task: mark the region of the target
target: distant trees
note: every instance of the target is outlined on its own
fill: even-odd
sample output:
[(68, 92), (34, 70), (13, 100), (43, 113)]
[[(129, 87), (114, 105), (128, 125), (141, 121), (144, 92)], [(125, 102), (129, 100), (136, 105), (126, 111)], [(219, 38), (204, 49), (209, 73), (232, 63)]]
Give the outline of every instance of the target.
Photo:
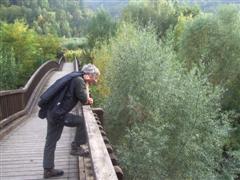
[[(84, 52), (83, 51), (79, 49), (80, 50), (69, 50), (64, 53), (64, 56), (67, 60), (72, 61), (76, 58), (79, 59), (82, 57)], [(82, 61), (81, 63), (83, 63)]]
[(13, 5), (9, 7), (1, 6), (0, 9), (0, 17), (2, 21), (6, 21), (11, 23), (14, 22), (15, 19), (20, 18), (22, 17), (23, 19), (24, 14), (24, 10), (27, 10), (19, 6)]
[[(1, 42), (13, 50), (12, 55), (17, 66), (19, 75), (15, 86), (18, 87), (24, 84), (25, 80), (32, 72), (35, 67), (45, 60), (51, 58), (55, 57), (56, 50), (59, 48), (59, 40), (57, 36), (63, 37), (63, 40), (75, 36), (86, 36), (83, 42), (69, 41), (63, 43), (65, 47), (72, 49), (80, 48), (84, 48), (83, 56), (87, 56), (87, 61), (91, 60), (91, 50), (96, 46), (103, 42), (108, 40), (111, 36), (113, 36), (117, 28), (117, 24), (105, 10), (101, 9), (95, 14), (91, 13), (90, 11), (83, 8), (84, 4), (84, 1), (66, 0), (33, 0), (29, 1), (21, 0), (17, 1), (13, 0), (0, 1), (0, 22), (2, 22), (0, 29), (1, 33)], [(9, 56), (1, 56), (5, 58)]]
[(164, 35), (166, 31), (171, 25), (175, 25), (177, 21), (177, 16), (175, 10), (172, 5), (171, 2), (166, 1), (162, 1), (158, 3), (157, 4), (154, 0), (155, 3), (148, 2), (146, 1), (147, 2), (136, 4), (137, 3), (131, 4), (126, 8), (123, 11), (123, 18), (124, 20), (129, 22), (136, 23), (141, 26), (146, 28), (149, 24), (153, 24), (157, 31), (158, 36), (160, 37)]
[(0, 20), (12, 23), (17, 19), (25, 19), (28, 24), (32, 27), (34, 27), (37, 32), (43, 34), (51, 34), (68, 37), (75, 36), (79, 36), (83, 34), (82, 28), (86, 25), (83, 17), (89, 16), (86, 10), (85, 12), (81, 6), (79, 5), (83, 6), (83, 2), (79, 2), (74, 0), (35, 0), (27, 1), (23, 0), (13, 1), (5, 0), (0, 2)]
[(88, 47), (88, 39), (84, 37), (82, 38), (78, 38), (74, 37), (76, 38), (64, 38), (62, 39), (62, 43), (61, 43), (63, 48), (65, 48), (69, 50), (85, 49)]
[(122, 15), (123, 20), (128, 22), (135, 23), (144, 28), (144, 27), (148, 27), (149, 24), (153, 25), (159, 38), (162, 38), (165, 34), (166, 36), (166, 32), (170, 27), (174, 27), (177, 23), (178, 16), (181, 14), (188, 15), (192, 14), (192, 16), (198, 15), (199, 11), (196, 7), (185, 6), (181, 6), (177, 4), (174, 0), (156, 0), (152, 1), (150, 0), (148, 1), (139, 1), (139, 3), (136, 3), (136, 1), (130, 2), (129, 6), (124, 9)]
[[(18, 21), (14, 22), (16, 23), (10, 24), (2, 23), (0, 31), (1, 31), (2, 38), (1, 36), (1, 42), (8, 48), (13, 50), (15, 59), (18, 66), (19, 76), (20, 76), (19, 80), (21, 81), (25, 78), (31, 73), (30, 69), (33, 69), (34, 65), (34, 61), (32, 60), (37, 60), (39, 56), (38, 52), (37, 51), (37, 43), (36, 38), (37, 34), (32, 30), (30, 28), (29, 30), (27, 25), (22, 22)], [(22, 84), (22, 81), (17, 83)]]
[[(6, 73), (6, 77), (12, 77), (13, 70), (16, 75), (17, 79), (12, 82), (12, 86), (8, 87), (5, 85), (1, 88), (7, 87), (5, 88), (10, 88), (17, 87), (24, 85), (26, 80), (40, 63), (45, 61), (49, 58), (53, 58), (56, 57), (56, 53), (59, 47), (59, 40), (55, 37), (50, 35), (46, 36), (41, 36), (37, 34), (34, 30), (29, 28), (24, 22), (20, 21), (16, 21), (15, 23), (9, 24), (5, 23), (1, 23), (0, 30), (1, 39), (0, 37), (1, 51), (0, 53), (1, 57), (1, 64), (7, 64), (7, 66), (1, 66), (1, 71)], [(0, 80), (5, 82), (6, 78), (4, 78)]]
[(41, 57), (44, 61), (47, 60), (56, 58), (56, 53), (61, 49), (60, 46), (60, 39), (53, 35), (42, 35), (37, 37), (39, 52), (39, 53)]
[(92, 48), (95, 46), (98, 46), (97, 42), (98, 43), (103, 43), (104, 41), (108, 41), (110, 37), (114, 35), (117, 29), (117, 24), (105, 10), (101, 9), (99, 9), (97, 13), (92, 17), (90, 19), (88, 23), (86, 31), (87, 33), (90, 48)]
[(14, 56), (13, 50), (5, 47), (4, 44), (1, 44), (0, 47), (0, 72), (1, 76), (0, 81), (0, 90), (3, 90), (15, 88), (15, 87), (17, 83), (17, 75), (18, 75), (17, 71), (18, 71), (16, 63)]

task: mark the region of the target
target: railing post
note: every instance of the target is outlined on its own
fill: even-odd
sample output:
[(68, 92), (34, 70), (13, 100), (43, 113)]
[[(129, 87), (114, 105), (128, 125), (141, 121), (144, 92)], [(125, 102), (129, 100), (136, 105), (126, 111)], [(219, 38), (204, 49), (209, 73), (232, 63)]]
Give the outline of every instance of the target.
[(3, 119), (2, 108), (0, 108), (0, 120)]
[(21, 109), (24, 109), (25, 107), (25, 92), (21, 92)]

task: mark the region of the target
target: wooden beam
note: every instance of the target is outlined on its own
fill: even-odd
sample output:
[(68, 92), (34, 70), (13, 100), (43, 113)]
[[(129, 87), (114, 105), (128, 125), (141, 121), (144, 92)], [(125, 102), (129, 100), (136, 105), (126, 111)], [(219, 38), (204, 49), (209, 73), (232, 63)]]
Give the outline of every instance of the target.
[(96, 180), (118, 180), (117, 176), (115, 172), (114, 168), (107, 150), (103, 139), (100, 131), (91, 109), (90, 106), (83, 106), (83, 114), (85, 119), (85, 123), (88, 137), (89, 148), (92, 162), (92, 165), (95, 177)]

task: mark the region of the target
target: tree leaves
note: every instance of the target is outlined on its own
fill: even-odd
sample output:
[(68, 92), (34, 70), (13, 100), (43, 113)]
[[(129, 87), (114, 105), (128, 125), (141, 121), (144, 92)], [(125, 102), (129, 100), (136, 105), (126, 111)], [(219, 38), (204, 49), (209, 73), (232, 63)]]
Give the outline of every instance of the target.
[(208, 78), (199, 68), (195, 68), (187, 73), (178, 61), (172, 46), (171, 42), (159, 43), (153, 30), (141, 30), (137, 29), (132, 25), (124, 24), (114, 40), (111, 41), (111, 50), (112, 57), (107, 67), (106, 77), (110, 90), (105, 109), (111, 118), (107, 123), (109, 129), (110, 135), (118, 146), (120, 158), (127, 174), (127, 178), (132, 179), (206, 179), (210, 177), (215, 178), (219, 175), (215, 172), (222, 155), (222, 148), (227, 137), (228, 125), (228, 116), (220, 112), (221, 106), (220, 102), (222, 91), (219, 87), (214, 87), (208, 82)]

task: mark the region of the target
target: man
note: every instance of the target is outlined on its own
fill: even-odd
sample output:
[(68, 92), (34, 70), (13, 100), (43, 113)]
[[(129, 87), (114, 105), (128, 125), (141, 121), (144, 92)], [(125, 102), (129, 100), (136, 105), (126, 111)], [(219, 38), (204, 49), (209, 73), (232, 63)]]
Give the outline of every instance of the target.
[(88, 105), (93, 104), (93, 100), (88, 94), (88, 86), (97, 83), (100, 72), (97, 67), (92, 64), (88, 64), (83, 66), (82, 71), (83, 72), (81, 76), (78, 76), (71, 79), (65, 91), (58, 94), (63, 94), (60, 103), (57, 95), (58, 100), (54, 102), (47, 110), (47, 133), (45, 146), (44, 151), (43, 163), (44, 173), (44, 178), (49, 178), (63, 175), (64, 173), (62, 170), (54, 169), (54, 158), (57, 141), (60, 139), (64, 126), (77, 127), (76, 135), (72, 143), (72, 147), (71, 154), (76, 155), (83, 156), (88, 155), (89, 151), (83, 148), (79, 145), (86, 144), (87, 140), (85, 126), (83, 117), (69, 113), (79, 101), (83, 104)]

